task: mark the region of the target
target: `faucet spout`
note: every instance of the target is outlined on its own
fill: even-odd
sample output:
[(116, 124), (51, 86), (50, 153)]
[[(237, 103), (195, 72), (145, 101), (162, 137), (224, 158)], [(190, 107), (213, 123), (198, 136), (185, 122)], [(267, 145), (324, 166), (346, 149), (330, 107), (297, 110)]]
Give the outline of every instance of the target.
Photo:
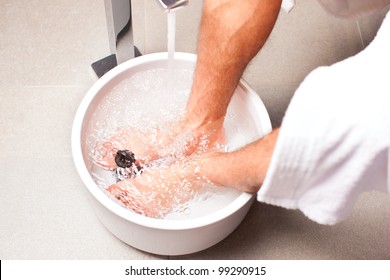
[(160, 3), (165, 10), (168, 11), (168, 12), (173, 10), (179, 8), (186, 6), (189, 2), (189, 0), (159, 0)]

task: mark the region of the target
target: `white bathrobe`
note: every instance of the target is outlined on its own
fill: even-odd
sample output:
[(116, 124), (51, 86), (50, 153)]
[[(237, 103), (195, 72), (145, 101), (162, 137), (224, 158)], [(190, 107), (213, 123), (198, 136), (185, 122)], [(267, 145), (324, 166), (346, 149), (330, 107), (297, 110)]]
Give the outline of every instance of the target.
[(312, 220), (322, 224), (334, 224), (346, 218), (360, 194), (367, 191), (375, 190), (390, 192), (390, 12), (385, 19), (374, 41), (363, 52), (329, 67), (319, 67), (307, 76), (295, 93), (285, 115), (267, 175), (258, 195), (259, 201), (292, 209), (299, 209)]

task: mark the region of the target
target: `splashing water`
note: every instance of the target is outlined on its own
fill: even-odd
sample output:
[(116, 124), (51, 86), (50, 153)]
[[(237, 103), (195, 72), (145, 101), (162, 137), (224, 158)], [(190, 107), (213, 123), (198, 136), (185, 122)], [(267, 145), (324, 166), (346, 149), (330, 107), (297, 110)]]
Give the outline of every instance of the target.
[[(167, 168), (175, 161), (185, 159), (186, 147), (185, 143), (192, 142), (191, 135), (185, 133), (179, 136), (172, 132), (172, 128), (183, 115), (190, 91), (193, 70), (174, 69), (175, 83), (171, 92), (166, 92), (165, 83), (168, 73), (167, 68), (152, 69), (137, 73), (127, 79), (122, 81), (103, 97), (93, 114), (87, 129), (87, 145), (92, 163), (90, 169), (93, 179), (102, 190), (107, 191), (109, 187), (117, 184), (119, 170), (108, 170), (109, 160), (104, 160), (104, 156), (110, 156), (113, 161), (117, 149), (133, 149), (125, 145), (135, 139), (140, 148), (135, 154), (137, 160), (148, 162), (143, 170), (150, 171)], [(189, 182), (186, 178), (186, 170), (177, 176), (176, 186), (168, 185), (162, 175), (160, 181), (153, 180), (155, 185), (151, 188), (143, 191), (143, 195), (138, 191), (136, 186), (126, 185), (125, 189), (133, 199), (129, 202), (129, 197), (125, 197), (122, 189), (111, 191), (108, 195), (123, 206), (130, 202), (130, 208), (137, 213), (170, 219), (187, 219), (203, 216), (221, 209), (239, 196), (240, 192), (233, 189), (218, 187), (204, 181)], [(240, 122), (233, 114), (229, 113), (225, 122), (231, 128), (227, 130), (226, 140), (229, 145), (230, 133), (232, 127), (238, 127)], [(210, 133), (199, 136), (199, 143), (200, 147), (199, 153), (205, 152), (209, 143)], [(157, 150), (156, 159), (152, 159), (151, 151), (157, 147), (162, 147)], [(220, 150), (230, 149), (228, 145), (219, 144), (216, 148)], [(164, 140), (161, 144), (162, 137), (171, 144), (165, 146)], [(151, 212), (151, 206), (155, 207), (159, 212)], [(140, 178), (148, 178), (140, 173)]]

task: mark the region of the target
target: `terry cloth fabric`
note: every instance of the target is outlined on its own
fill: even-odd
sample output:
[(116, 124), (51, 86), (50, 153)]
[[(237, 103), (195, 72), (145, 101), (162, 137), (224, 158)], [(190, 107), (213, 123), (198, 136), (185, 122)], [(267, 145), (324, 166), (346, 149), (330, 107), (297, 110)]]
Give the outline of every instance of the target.
[(329, 67), (320, 67), (309, 74), (296, 91), (288, 108), (281, 127), (273, 156), (264, 182), (257, 196), (259, 201), (291, 209), (299, 209), (309, 218), (321, 224), (335, 224), (346, 218), (361, 193), (373, 190), (390, 192), (390, 11), (386, 17), (374, 41), (361, 53)]
[(288, 13), (289, 12), (290, 12), (292, 8), (293, 8), (295, 4), (295, 0), (283, 0), (282, 3), (281, 7), (284, 11)]

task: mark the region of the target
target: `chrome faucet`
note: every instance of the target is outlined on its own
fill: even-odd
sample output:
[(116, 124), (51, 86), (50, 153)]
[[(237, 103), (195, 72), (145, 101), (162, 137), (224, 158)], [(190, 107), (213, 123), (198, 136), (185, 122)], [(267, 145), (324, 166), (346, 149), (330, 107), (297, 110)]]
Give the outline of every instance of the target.
[(189, 2), (189, 0), (159, 0), (159, 1), (163, 8), (169, 11), (186, 6)]
[[(107, 26), (109, 46), (111, 54), (104, 58), (92, 63), (92, 67), (99, 78), (111, 69), (121, 63), (137, 56), (141, 55), (140, 51), (134, 45), (133, 39), (132, 20), (131, 0), (104, 0)], [(189, 0), (157, 0), (167, 12), (186, 6), (189, 2)]]

